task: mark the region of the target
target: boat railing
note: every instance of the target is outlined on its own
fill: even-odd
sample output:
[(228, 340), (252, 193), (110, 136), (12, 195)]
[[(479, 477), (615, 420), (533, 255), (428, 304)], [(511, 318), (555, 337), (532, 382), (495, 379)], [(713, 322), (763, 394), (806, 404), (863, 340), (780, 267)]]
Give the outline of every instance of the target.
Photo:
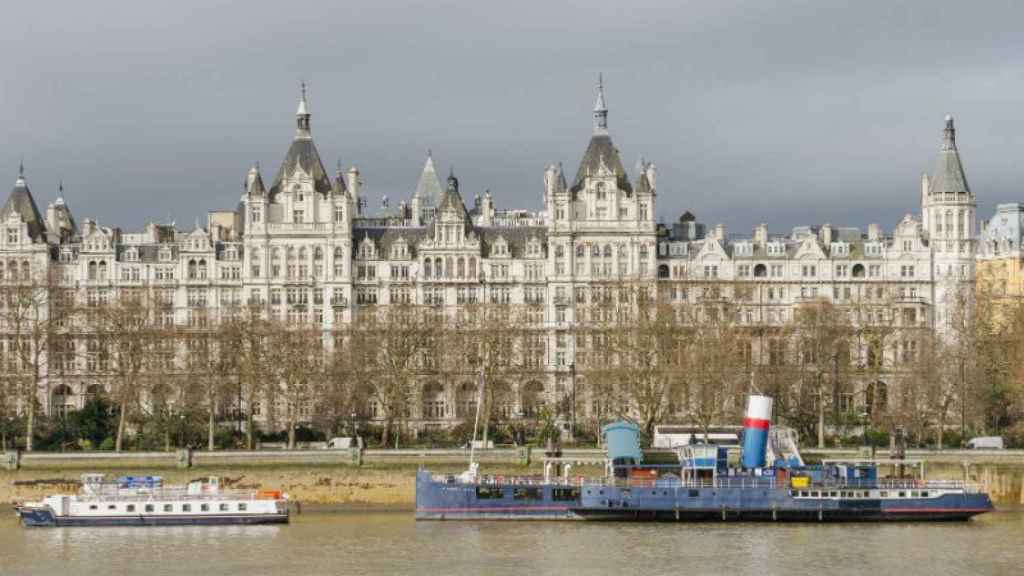
[(112, 487), (77, 494), (77, 501), (179, 501), (183, 500), (194, 501), (251, 500), (258, 500), (277, 499), (270, 496), (279, 495), (275, 492), (226, 490), (191, 492), (184, 488), (180, 489), (171, 488), (143, 489), (128, 491)]

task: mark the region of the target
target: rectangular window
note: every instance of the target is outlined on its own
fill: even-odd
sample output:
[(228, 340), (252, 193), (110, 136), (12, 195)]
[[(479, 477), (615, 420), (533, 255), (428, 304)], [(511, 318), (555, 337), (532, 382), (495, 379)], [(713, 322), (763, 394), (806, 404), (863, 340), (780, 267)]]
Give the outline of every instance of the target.
[(128, 504), (126, 507), (126, 512), (132, 513), (130, 512), (135, 512), (136, 508), (134, 504)]
[(476, 495), (478, 499), (500, 499), (504, 497), (503, 491), (502, 487), (497, 486), (479, 485), (476, 489)]
[(164, 504), (163, 507), (163, 511), (166, 512), (172, 512), (173, 510), (173, 505), (171, 504)]
[(239, 511), (246, 511), (247, 509), (247, 503), (238, 503), (237, 507)]
[(225, 512), (229, 510), (228, 505), (227, 503), (220, 503), (219, 506), (219, 510)]
[(540, 500), (543, 498), (542, 493), (542, 488), (538, 487), (515, 487), (513, 490), (513, 498), (516, 500)]
[(145, 512), (150, 513), (154, 512), (154, 505), (150, 504), (146, 504), (145, 507)]
[(185, 512), (191, 512), (191, 505), (189, 504), (183, 504), (182, 507), (182, 511)]
[(574, 501), (578, 499), (580, 494), (578, 488), (552, 488), (552, 500), (557, 501)]
[(200, 505), (200, 511), (203, 512), (208, 512), (209, 510), (209, 504), (204, 503)]

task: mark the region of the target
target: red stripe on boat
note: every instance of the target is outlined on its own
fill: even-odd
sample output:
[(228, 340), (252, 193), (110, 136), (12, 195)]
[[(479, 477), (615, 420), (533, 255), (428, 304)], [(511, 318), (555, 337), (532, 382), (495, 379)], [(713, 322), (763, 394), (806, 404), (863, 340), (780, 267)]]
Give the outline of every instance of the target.
[(770, 421), (766, 419), (762, 419), (749, 417), (746, 417), (743, 422), (744, 427), (751, 428), (766, 430), (770, 428)]

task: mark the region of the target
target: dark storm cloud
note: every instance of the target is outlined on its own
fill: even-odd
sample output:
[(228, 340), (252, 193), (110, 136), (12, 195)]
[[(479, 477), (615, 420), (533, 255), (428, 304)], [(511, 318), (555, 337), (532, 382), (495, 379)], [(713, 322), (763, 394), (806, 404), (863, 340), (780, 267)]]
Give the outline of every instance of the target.
[(359, 166), (374, 208), (381, 193), (398, 200), (410, 196), (428, 147), (443, 170), (454, 163), (467, 198), (490, 187), (500, 207), (539, 207), (543, 166), (561, 160), (572, 176), (589, 136), (596, 73), (605, 73), (612, 134), (629, 168), (642, 155), (659, 166), (659, 215), (669, 221), (688, 208), (708, 223), (724, 222), (735, 232), (765, 220), (777, 233), (802, 222), (862, 225), (877, 221), (890, 228), (903, 213), (917, 210), (920, 174), (933, 166), (945, 113), (956, 115), (965, 169), (986, 218), (996, 202), (1024, 200), (1018, 156), (1024, 141), (1024, 33), (1024, 4), (1016, 2), (657, 2), (489, 3), (470, 1), (331, 3), (275, 2), (128, 2), (6, 3), (2, 6), (0, 156), (10, 182), (23, 155), (30, 184), (40, 204), (53, 198), (59, 178), (67, 182), (69, 202), (77, 215), (131, 228), (169, 216), (187, 225), (210, 209), (235, 206), (247, 166), (259, 160), (271, 179), (293, 134), (293, 118), (300, 78), (309, 81), (314, 136), (325, 162)]

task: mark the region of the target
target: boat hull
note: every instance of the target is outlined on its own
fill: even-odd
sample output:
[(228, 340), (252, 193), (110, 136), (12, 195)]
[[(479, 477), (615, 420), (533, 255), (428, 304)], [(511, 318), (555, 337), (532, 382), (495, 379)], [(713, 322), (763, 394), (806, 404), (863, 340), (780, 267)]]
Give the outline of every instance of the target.
[(22, 507), (17, 512), (26, 527), (71, 527), (152, 526), (226, 525), (285, 524), (289, 522), (289, 513), (263, 514), (156, 515), (84, 516), (56, 516), (50, 508), (40, 508)]
[[(416, 492), (416, 509), (415, 516), (417, 520), (567, 520), (578, 519), (575, 510), (579, 503), (579, 487), (559, 484), (531, 485), (514, 485), (470, 484), (453, 481), (438, 481), (427, 472), (421, 471), (417, 473)], [(487, 497), (481, 498), (481, 486)]]
[(993, 507), (988, 495), (980, 493), (948, 493), (934, 498), (909, 498), (895, 499), (793, 498), (790, 490), (779, 488), (720, 488), (695, 490), (682, 488), (622, 488), (593, 485), (584, 487), (580, 506), (574, 513), (588, 520), (709, 521), (884, 522), (965, 521), (976, 515), (992, 511)]

